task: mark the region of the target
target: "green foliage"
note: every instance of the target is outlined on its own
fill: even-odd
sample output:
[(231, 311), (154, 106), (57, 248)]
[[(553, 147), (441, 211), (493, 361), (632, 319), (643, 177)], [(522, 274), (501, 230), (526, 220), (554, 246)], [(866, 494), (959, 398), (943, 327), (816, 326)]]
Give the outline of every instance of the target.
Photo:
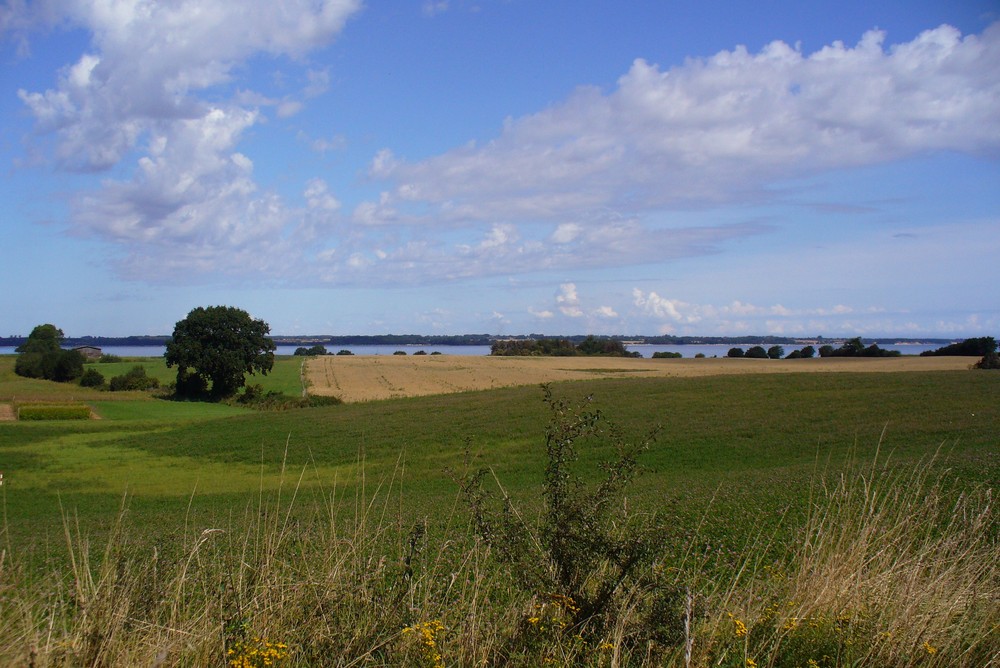
[(416, 356), (420, 356), (427, 355), (427, 352), (424, 350), (419, 350), (413, 353)]
[(24, 352), (19, 355), (15, 364), (15, 373), (23, 377), (66, 382), (79, 378), (83, 373), (84, 358), (77, 351), (60, 349), (53, 352)]
[(342, 349), (336, 353), (336, 355), (341, 356), (350, 356), (355, 354), (351, 351), (347, 349)]
[[(529, 525), (506, 493), (498, 507), (482, 484), (489, 471), (485, 469), (459, 480), (462, 494), (471, 511), (476, 533), (492, 547), (501, 564), (508, 568), (518, 585), (534, 596), (559, 601), (560, 614), (567, 618), (564, 627), (579, 635), (585, 631), (602, 635), (608, 627), (610, 611), (624, 587), (636, 584), (651, 555), (651, 541), (643, 526), (635, 527), (621, 514), (619, 502), (638, 471), (638, 456), (650, 447), (656, 432), (635, 444), (627, 442), (614, 425), (605, 425), (600, 411), (589, 409), (589, 397), (577, 407), (553, 397), (549, 386), (543, 386), (545, 403), (551, 414), (545, 434), (546, 463), (542, 483), (543, 508), (540, 525)], [(596, 439), (613, 448), (616, 457), (603, 465), (604, 477), (599, 483), (590, 486), (574, 470), (579, 444)]]
[(768, 348), (767, 353), (767, 357), (771, 359), (781, 359), (784, 355), (784, 348), (779, 345), (775, 345)]
[(39, 353), (43, 354), (59, 352), (64, 335), (62, 330), (51, 324), (43, 324), (37, 326), (33, 329), (25, 343), (16, 348), (16, 352), (23, 353)]
[(98, 370), (91, 367), (86, 369), (80, 379), (80, 385), (84, 387), (89, 387), (96, 388), (103, 387), (106, 381), (104, 375), (99, 372)]
[(398, 351), (394, 351), (393, 355), (398, 356), (406, 356), (407, 354), (406, 352), (401, 350), (396, 350)]
[(817, 353), (814, 347), (810, 345), (803, 347), (800, 351), (801, 357), (806, 358), (812, 358)]
[(973, 366), (974, 369), (987, 370), (991, 370), (1000, 369), (1000, 356), (997, 352), (993, 352), (986, 355), (975, 364)]
[(233, 307), (215, 306), (194, 308), (185, 319), (176, 323), (172, 338), (167, 344), (165, 358), (168, 367), (178, 366), (176, 391), (179, 396), (193, 396), (187, 391), (195, 389), (189, 375), (198, 375), (210, 388), (211, 397), (218, 399), (231, 396), (245, 384), (245, 374), (265, 374), (273, 368), (275, 344), (269, 337), (269, 326), (263, 320), (251, 318), (246, 311)]
[(589, 335), (576, 346), (568, 339), (547, 338), (502, 340), (494, 341), (491, 347), (491, 355), (496, 356), (572, 356), (577, 355), (623, 357), (641, 357), (641, 353), (628, 351), (620, 340), (607, 337), (597, 337)]
[(102, 364), (119, 363), (123, 360), (120, 356), (109, 354), (102, 354), (100, 358), (97, 361)]
[(980, 356), (984, 357), (996, 352), (998, 347), (997, 341), (993, 337), (985, 336), (986, 337), (971, 338), (939, 348), (933, 351), (926, 351), (921, 353), (921, 356)]
[(145, 368), (141, 365), (136, 365), (125, 374), (113, 377), (110, 382), (109, 387), (110, 391), (139, 391), (158, 388), (160, 383), (157, 378), (148, 376)]
[(835, 350), (832, 345), (826, 344), (820, 347), (818, 351), (819, 355), (824, 358), (829, 357), (833, 355)]
[(768, 357), (767, 351), (761, 346), (757, 345), (750, 348), (746, 351), (745, 357), (749, 358), (760, 359), (767, 359)]
[(30, 404), (17, 407), (17, 414), (19, 421), (64, 420), (90, 420), (91, 411), (89, 406), (82, 404)]
[(297, 347), (293, 354), (296, 356), (320, 356), (329, 354), (325, 347), (320, 344), (316, 344), (308, 348), (302, 347)]
[(651, 355), (653, 359), (673, 359), (682, 358), (682, 354), (679, 352), (661, 351), (663, 352), (655, 352)]
[(727, 352), (727, 357), (734, 358), (741, 358), (745, 356), (745, 351), (741, 348), (737, 347), (733, 347)]
[(61, 330), (50, 324), (42, 324), (34, 328), (25, 343), (16, 349), (20, 354), (15, 365), (15, 373), (24, 377), (66, 382), (79, 378), (83, 372), (83, 357), (76, 351), (60, 349), (60, 344), (64, 336)]

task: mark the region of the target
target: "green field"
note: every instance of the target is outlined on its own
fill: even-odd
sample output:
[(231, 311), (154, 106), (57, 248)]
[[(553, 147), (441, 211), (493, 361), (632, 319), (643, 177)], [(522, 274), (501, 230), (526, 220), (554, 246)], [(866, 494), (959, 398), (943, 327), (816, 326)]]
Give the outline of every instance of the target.
[[(291, 521), (309, 524), (317, 514), (357, 522), (360, 502), (378, 507), (379, 527), (390, 527), (384, 549), (391, 560), (405, 551), (407, 526), (426, 526), (427, 540), (447, 540), (457, 524), (467, 527), (467, 514), (458, 504), (456, 473), (487, 466), (521, 510), (535, 516), (540, 510), (548, 410), (537, 386), (276, 412), (259, 412), (231, 406), (167, 401), (139, 393), (114, 394), (21, 379), (12, 375), (13, 357), (0, 358), (0, 401), (31, 399), (86, 401), (102, 419), (85, 422), (0, 422), (0, 464), (6, 558), (28, 572), (67, 560), (65, 520), (98, 551), (113, 534), (124, 498), (131, 550), (164, 549), (204, 530), (222, 527), (234, 535), (259, 521), (262, 515), (244, 512), (269, 500)], [(554, 385), (553, 394), (575, 404), (589, 394), (595, 407), (631, 441), (659, 427), (655, 440), (639, 460), (642, 470), (622, 501), (631, 516), (658, 516), (660, 559), (669, 562), (697, 552), (709, 574), (745, 563), (747, 545), (765, 535), (767, 542), (754, 548), (761, 563), (780, 563), (812, 515), (813, 503), (825, 484), (832, 489), (841, 471), (867, 470), (877, 455), (887, 477), (923, 468), (932, 479), (944, 473), (942, 487), (950, 496), (984, 487), (995, 488), (1000, 476), (1000, 375), (971, 372), (755, 375), (677, 379), (608, 379)], [(581, 439), (574, 469), (589, 483), (601, 478), (600, 462), (615, 458), (607, 437)], [(294, 396), (300, 393), (298, 359), (279, 359), (273, 374), (253, 381)], [(168, 382), (171, 374), (159, 360), (142, 360), (149, 374)], [(96, 366), (108, 377), (129, 370), (135, 361)], [(411, 648), (405, 663), (415, 665), (428, 658)], [(606, 665), (597, 652), (589, 665)], [(928, 649), (925, 663), (939, 660)]]

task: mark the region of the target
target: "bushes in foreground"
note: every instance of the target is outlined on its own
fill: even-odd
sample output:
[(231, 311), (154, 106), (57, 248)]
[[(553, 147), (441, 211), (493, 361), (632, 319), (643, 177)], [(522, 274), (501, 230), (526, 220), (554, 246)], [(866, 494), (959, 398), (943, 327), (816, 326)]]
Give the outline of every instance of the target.
[[(931, 464), (902, 474), (876, 463), (819, 483), (797, 539), (776, 551), (764, 535), (734, 564), (712, 563), (696, 555), (704, 539), (694, 526), (685, 545), (665, 546), (656, 517), (631, 510), (623, 500), (647, 440), (628, 442), (596, 411), (547, 398), (552, 416), (543, 441), (548, 456), (537, 514), (511, 501), (490, 470), (457, 476), (472, 517), (457, 511), (409, 524), (394, 513), (401, 501), (394, 476), (374, 497), (323, 495), (311, 517), (294, 516), (284, 497), (303, 498), (302, 492), (254, 502), (243, 523), (192, 529), (180, 540), (159, 542), (159, 552), (120, 516), (101, 555), (92, 554), (73, 517), (66, 518), (71, 567), (34, 578), (14, 552), (0, 559), (0, 663), (8, 665), (276, 665), (506, 666), (511, 665), (644, 666), (985, 666), (997, 662), (998, 538), (990, 488), (950, 494), (948, 478), (933, 479)], [(577, 478), (575, 453), (592, 445), (618, 446), (602, 481), (589, 488)]]

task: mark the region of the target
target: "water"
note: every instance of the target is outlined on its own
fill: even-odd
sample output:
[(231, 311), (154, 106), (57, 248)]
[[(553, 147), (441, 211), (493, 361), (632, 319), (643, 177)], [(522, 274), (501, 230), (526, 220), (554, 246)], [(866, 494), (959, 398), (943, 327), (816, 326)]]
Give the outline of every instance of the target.
[[(420, 345), (404, 346), (382, 345), (327, 345), (325, 349), (334, 354), (341, 350), (348, 350), (357, 355), (391, 355), (400, 349), (410, 355), (420, 351), (430, 354), (436, 352), (447, 355), (480, 356), (489, 355), (490, 346), (448, 346)], [(725, 357), (731, 347), (739, 347), (746, 350), (756, 344), (749, 343), (745, 344), (726, 344), (656, 345), (649, 344), (637, 345), (626, 345), (627, 350), (638, 352), (645, 358), (650, 358), (656, 352), (680, 352), (684, 358), (693, 358), (699, 353), (709, 357)], [(102, 346), (103, 353), (125, 357), (162, 357), (165, 351), (164, 346)], [(899, 351), (904, 355), (918, 355), (923, 351), (939, 349), (944, 344), (879, 344), (880, 348)], [(276, 355), (292, 355), (301, 344), (277, 346)], [(0, 346), (0, 355), (15, 354), (14, 347)], [(786, 354), (803, 346), (795, 345), (783, 345)]]

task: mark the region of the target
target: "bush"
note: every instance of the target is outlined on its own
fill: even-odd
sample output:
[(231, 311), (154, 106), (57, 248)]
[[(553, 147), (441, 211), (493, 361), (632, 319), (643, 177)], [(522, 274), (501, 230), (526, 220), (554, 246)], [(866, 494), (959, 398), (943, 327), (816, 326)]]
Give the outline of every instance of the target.
[(80, 385), (84, 387), (90, 387), (92, 388), (105, 386), (104, 385), (106, 381), (104, 376), (100, 372), (93, 368), (87, 368), (84, 372), (80, 379)]
[(761, 346), (753, 346), (747, 350), (745, 357), (749, 358), (760, 359), (767, 359), (768, 355), (767, 351)]
[(292, 355), (299, 356), (319, 356), (329, 354), (323, 345), (318, 344), (308, 348), (298, 346)]
[(771, 359), (781, 359), (784, 355), (784, 348), (779, 345), (775, 345), (768, 348), (767, 353), (767, 357)]
[(98, 359), (98, 363), (114, 363), (121, 362), (122, 358), (119, 356), (111, 354), (102, 354), (100, 358)]
[(341, 356), (350, 356), (355, 354), (351, 351), (346, 349), (342, 349), (336, 353), (336, 355)]
[[(612, 609), (621, 602), (621, 591), (642, 581), (653, 552), (653, 542), (643, 527), (634, 526), (620, 511), (623, 494), (638, 472), (638, 456), (654, 442), (656, 430), (637, 443), (627, 443), (613, 425), (603, 428), (601, 412), (589, 409), (586, 403), (574, 407), (552, 397), (550, 386), (544, 386), (544, 399), (552, 415), (545, 436), (547, 462), (542, 481), (543, 509), (539, 524), (527, 523), (506, 494), (498, 508), (482, 485), (489, 471), (485, 469), (459, 480), (462, 494), (472, 513), (473, 525), (479, 537), (488, 544), (502, 564), (508, 567), (515, 583), (540, 601), (525, 618), (526, 634), (545, 633), (538, 623), (545, 614), (553, 618), (552, 629), (567, 629), (580, 638), (584, 633), (602, 636), (611, 626)], [(571, 470), (581, 444), (593, 438), (609, 440), (617, 456), (604, 465), (605, 479), (595, 487), (589, 486)]]
[(973, 366), (974, 369), (991, 370), (1000, 369), (1000, 356), (997, 352), (993, 352), (986, 355)]
[(405, 351), (401, 350), (396, 350), (398, 351), (394, 351), (393, 355), (398, 356), (406, 356), (407, 354)]
[(24, 352), (19, 355), (15, 363), (15, 374), (25, 377), (65, 382), (77, 379), (82, 376), (84, 360), (79, 352), (72, 350), (61, 350), (54, 352)]
[(41, 404), (37, 405), (26, 405), (18, 407), (17, 414), (19, 420), (28, 421), (53, 420), (81, 420), (90, 419), (91, 411), (89, 406), (82, 404)]
[(745, 356), (745, 353), (743, 349), (738, 347), (734, 347), (729, 350), (726, 357), (735, 358), (741, 358)]
[(682, 354), (679, 352), (674, 352), (664, 351), (662, 352), (655, 352), (651, 355), (653, 359), (671, 359), (682, 358)]
[(109, 389), (112, 391), (130, 391), (154, 389), (159, 387), (159, 380), (155, 378), (147, 376), (145, 368), (141, 365), (137, 365), (124, 375), (113, 377), (110, 382)]

